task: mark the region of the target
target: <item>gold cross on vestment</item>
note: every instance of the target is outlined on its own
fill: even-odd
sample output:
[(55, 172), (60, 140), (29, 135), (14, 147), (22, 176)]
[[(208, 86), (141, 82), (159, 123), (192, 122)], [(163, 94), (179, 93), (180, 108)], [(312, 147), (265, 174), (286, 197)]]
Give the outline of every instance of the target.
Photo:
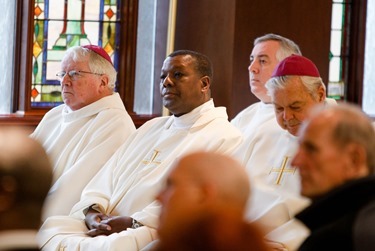
[(277, 172), (279, 173), (276, 180), (275, 184), (280, 186), (282, 177), (285, 172), (294, 173), (296, 170), (296, 168), (288, 168), (286, 167), (288, 162), (289, 157), (288, 156), (284, 156), (282, 164), (280, 168), (272, 168), (270, 172)]
[(156, 164), (161, 164), (161, 162), (159, 161), (155, 161), (156, 158), (160, 152), (161, 151), (154, 150), (154, 152), (149, 160), (143, 160), (142, 163), (146, 165), (153, 163)]

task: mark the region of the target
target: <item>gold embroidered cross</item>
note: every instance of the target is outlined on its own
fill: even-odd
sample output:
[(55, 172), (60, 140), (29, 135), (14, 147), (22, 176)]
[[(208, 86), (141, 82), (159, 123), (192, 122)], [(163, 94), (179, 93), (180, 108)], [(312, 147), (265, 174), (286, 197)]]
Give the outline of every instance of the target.
[(150, 159), (151, 160), (143, 160), (142, 163), (146, 165), (153, 163), (155, 164), (159, 164), (162, 162), (158, 161), (155, 160), (157, 156), (160, 152), (161, 151), (154, 150), (154, 152)]
[(278, 185), (280, 185), (281, 179), (284, 173), (285, 172), (294, 173), (296, 170), (296, 168), (286, 168), (289, 157), (287, 156), (285, 156), (283, 160), (282, 164), (280, 168), (272, 168), (270, 172), (277, 172), (279, 173), (276, 180), (275, 184)]

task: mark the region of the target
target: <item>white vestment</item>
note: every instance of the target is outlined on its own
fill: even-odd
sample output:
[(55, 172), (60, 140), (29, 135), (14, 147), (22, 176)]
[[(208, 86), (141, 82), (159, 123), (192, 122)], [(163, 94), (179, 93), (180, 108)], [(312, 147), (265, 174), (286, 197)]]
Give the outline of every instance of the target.
[[(271, 119), (266, 120), (258, 126), (253, 128), (252, 133), (244, 135), (244, 140), (240, 147), (236, 150), (235, 157), (244, 164), (249, 175), (252, 188), (252, 195), (248, 203), (247, 218), (251, 221), (255, 221), (259, 223), (267, 233), (266, 238), (272, 241), (281, 243), (286, 246), (289, 250), (295, 250), (308, 234), (308, 230), (302, 227), (293, 220), (294, 215), (309, 205), (310, 200), (300, 195), (300, 177), (296, 168), (289, 165), (297, 150), (298, 146), (297, 138), (281, 128), (277, 122), (274, 113)], [(330, 99), (326, 99), (326, 104), (337, 104), (334, 100)]]
[(269, 104), (262, 102), (258, 102), (253, 104), (246, 108), (236, 115), (236, 117), (231, 120), (231, 123), (241, 131), (245, 137), (250, 137), (248, 136), (254, 135), (254, 131), (262, 125), (262, 124), (275, 117), (274, 106), (270, 102)]
[[(235, 157), (243, 163), (250, 178), (250, 182), (252, 187), (252, 194), (248, 203), (248, 208), (246, 218), (260, 224), (265, 232), (268, 233), (290, 221), (294, 215), (308, 205), (309, 200), (300, 195), (300, 181), (297, 168), (291, 166), (290, 163), (298, 147), (297, 138), (281, 128), (274, 117), (265, 122), (259, 127), (254, 129), (253, 135), (246, 136), (243, 142), (236, 152)], [(295, 236), (291, 241), (305, 238), (305, 232), (301, 232), (301, 236)], [(267, 236), (271, 241), (280, 242), (279, 239), (271, 239)], [(289, 248), (290, 243), (281, 243)]]
[(127, 112), (118, 93), (114, 93), (76, 111), (72, 111), (64, 104), (50, 110), (44, 117), (31, 136), (37, 140), (42, 144), (50, 158), (53, 165), (53, 171), (54, 177), (52, 186), (47, 197), (43, 215), (43, 219), (55, 215), (68, 215), (75, 203), (79, 201), (82, 190), (101, 168), (111, 157), (121, 144), (123, 144), (129, 135), (135, 132), (135, 126)]
[[(280, 198), (279, 194), (280, 192), (288, 198), (291, 192), (291, 202), (292, 204), (296, 195), (299, 202), (300, 197), (299, 193), (300, 187), (298, 174), (296, 170), (290, 168), (291, 157), (293, 156), (297, 146), (295, 137), (284, 130), (277, 124), (275, 117), (274, 105), (261, 102), (256, 102), (239, 113), (231, 122), (234, 125), (243, 132), (245, 139), (241, 146), (236, 152), (236, 156), (245, 166), (251, 180), (251, 185), (255, 190), (249, 203), (250, 209), (248, 213), (248, 218), (257, 219), (267, 214), (274, 205), (280, 206), (279, 203), (283, 204), (285, 200)], [(263, 219), (267, 220), (266, 229), (271, 229), (278, 225), (279, 220), (272, 219), (268, 216)], [(257, 201), (257, 203), (262, 202), (266, 207), (256, 207), (252, 201)], [(278, 172), (280, 168), (284, 168), (283, 173)], [(300, 209), (298, 206), (295, 210), (292, 205), (293, 212)], [(277, 191), (276, 195), (272, 194)]]
[[(75, 205), (69, 217), (51, 217), (46, 220), (39, 233), (40, 244), (45, 245), (44, 250), (57, 250), (64, 247), (68, 250), (140, 250), (156, 238), (156, 228), (158, 224), (159, 205), (154, 199), (163, 185), (163, 181), (174, 161), (187, 153), (200, 150), (220, 152), (227, 154), (232, 154), (234, 150), (242, 142), (242, 135), (229, 121), (224, 107), (215, 108), (212, 99), (191, 112), (179, 117), (172, 116), (156, 118), (146, 123), (141, 127), (122, 146), (83, 191), (80, 202)], [(107, 214), (115, 215), (130, 216), (146, 226), (125, 231), (108, 236), (88, 237), (83, 234), (88, 230), (85, 225), (83, 211), (89, 206), (95, 204), (95, 209)]]

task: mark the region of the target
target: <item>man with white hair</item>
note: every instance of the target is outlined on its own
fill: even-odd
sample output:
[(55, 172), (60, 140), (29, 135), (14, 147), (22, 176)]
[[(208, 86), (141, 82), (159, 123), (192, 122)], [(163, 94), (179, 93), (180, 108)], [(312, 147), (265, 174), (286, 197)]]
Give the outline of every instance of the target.
[[(327, 103), (324, 84), (317, 68), (313, 62), (305, 57), (298, 55), (291, 55), (280, 62), (274, 71), (271, 78), (266, 84), (275, 112), (274, 118), (266, 122), (257, 130), (252, 138), (246, 139), (237, 152), (245, 165), (254, 188), (254, 195), (249, 203), (248, 219), (256, 221), (263, 225), (269, 234), (265, 236), (278, 247), (286, 248), (292, 250), (296, 248), (307, 233), (303, 232), (290, 234), (294, 229), (293, 225), (289, 226), (289, 222), (296, 213), (308, 205), (309, 200), (300, 195), (300, 182), (297, 170), (289, 164), (297, 148), (297, 140), (296, 136), (301, 123), (314, 105)], [(284, 231), (278, 231), (281, 225)], [(279, 129), (275, 130), (277, 124)]]
[(61, 63), (61, 71), (55, 74), (61, 83), (63, 104), (50, 110), (43, 118), (31, 136), (43, 145), (53, 164), (53, 184), (47, 197), (43, 215), (43, 220), (50, 216), (59, 215), (68, 215), (74, 204), (79, 200), (82, 190), (87, 184), (131, 133), (136, 130), (133, 122), (126, 110), (119, 94), (115, 92), (116, 71), (110, 57), (104, 49), (95, 45), (71, 47), (65, 54)]

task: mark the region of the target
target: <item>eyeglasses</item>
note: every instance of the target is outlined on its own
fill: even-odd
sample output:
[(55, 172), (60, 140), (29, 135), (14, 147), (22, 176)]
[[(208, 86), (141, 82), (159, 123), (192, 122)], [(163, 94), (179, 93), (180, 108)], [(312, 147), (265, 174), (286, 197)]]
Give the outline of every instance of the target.
[(75, 81), (76, 80), (80, 77), (81, 77), (81, 73), (84, 73), (97, 75), (102, 76), (103, 74), (96, 73), (85, 71), (80, 71), (72, 70), (68, 72), (64, 71), (63, 71), (56, 73), (56, 75), (59, 81), (62, 81), (66, 74), (68, 74), (71, 80)]

